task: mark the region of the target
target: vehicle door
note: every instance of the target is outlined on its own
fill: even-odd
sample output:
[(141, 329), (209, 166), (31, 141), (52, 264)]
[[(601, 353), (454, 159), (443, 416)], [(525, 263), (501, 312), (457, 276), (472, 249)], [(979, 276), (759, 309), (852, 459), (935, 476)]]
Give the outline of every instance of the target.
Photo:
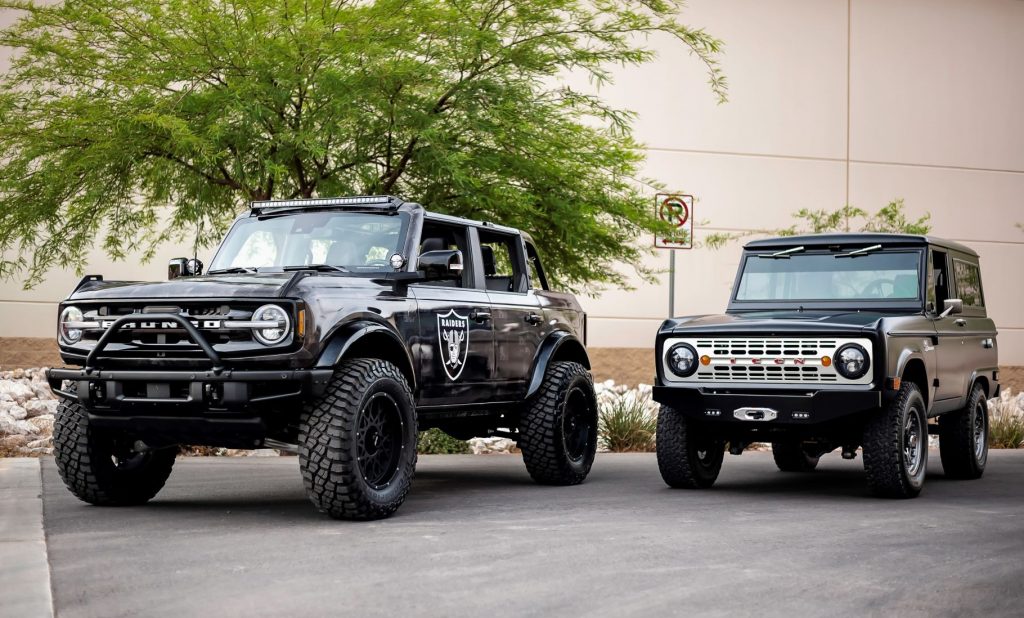
[(949, 254), (945, 251), (931, 247), (929, 263), (929, 284), (927, 301), (927, 307), (932, 316), (937, 338), (936, 353), (937, 372), (934, 377), (938, 380), (934, 397), (935, 403), (940, 407), (954, 399), (962, 397), (965, 387), (962, 355), (964, 351), (963, 328), (957, 322), (962, 316), (952, 315), (940, 317), (944, 310), (944, 300), (955, 297), (955, 288), (951, 274)]
[(525, 245), (520, 235), (477, 227), (484, 279), (491, 308), (495, 342), (495, 369), (492, 378), (495, 398), (513, 400), (521, 398), (525, 393), (533, 360), (544, 335), (544, 319), (539, 300), (532, 289), (527, 270)]
[(987, 317), (979, 263), (974, 256), (952, 253), (951, 258), (953, 280), (956, 291), (956, 297), (962, 300), (963, 310), (961, 314), (953, 316), (953, 323), (960, 337), (959, 372), (962, 392), (966, 397), (969, 380), (974, 372), (980, 369), (993, 369), (997, 366), (994, 323)]
[(494, 364), (494, 339), (487, 292), (478, 283), (479, 266), (474, 257), (468, 229), (461, 225), (437, 222), (427, 218), (424, 222), (419, 244), (419, 254), (435, 250), (461, 250), (464, 261), (463, 275), (460, 280), (421, 282), (409, 287), (418, 304), (418, 337), (412, 348), (414, 359), (420, 370), (420, 405), (458, 405), (478, 403), (491, 399), (490, 386)]

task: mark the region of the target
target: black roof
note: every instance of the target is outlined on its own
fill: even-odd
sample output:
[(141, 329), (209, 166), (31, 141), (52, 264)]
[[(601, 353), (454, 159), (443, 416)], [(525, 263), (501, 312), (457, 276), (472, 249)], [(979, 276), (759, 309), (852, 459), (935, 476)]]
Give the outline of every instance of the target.
[(747, 243), (744, 248), (750, 250), (787, 248), (797, 246), (826, 246), (837, 245), (845, 249), (878, 244), (885, 246), (937, 246), (975, 256), (979, 255), (973, 249), (956, 242), (931, 236), (906, 234), (859, 232), (861, 233), (833, 233), (786, 236), (755, 240)]

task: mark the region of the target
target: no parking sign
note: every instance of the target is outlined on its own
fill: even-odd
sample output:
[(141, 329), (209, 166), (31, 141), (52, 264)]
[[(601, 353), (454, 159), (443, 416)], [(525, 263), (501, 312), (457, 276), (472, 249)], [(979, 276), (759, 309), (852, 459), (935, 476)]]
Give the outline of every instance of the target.
[(672, 226), (673, 230), (668, 233), (655, 236), (655, 247), (666, 249), (692, 249), (694, 205), (694, 199), (692, 195), (673, 194), (656, 194), (656, 212), (658, 217)]

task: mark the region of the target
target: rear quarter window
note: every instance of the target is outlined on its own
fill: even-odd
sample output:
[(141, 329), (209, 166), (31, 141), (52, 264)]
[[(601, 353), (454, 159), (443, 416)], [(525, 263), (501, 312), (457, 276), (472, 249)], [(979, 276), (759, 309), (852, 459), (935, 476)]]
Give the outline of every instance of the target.
[(965, 307), (985, 308), (984, 302), (979, 265), (954, 258), (953, 263), (954, 276), (957, 292)]

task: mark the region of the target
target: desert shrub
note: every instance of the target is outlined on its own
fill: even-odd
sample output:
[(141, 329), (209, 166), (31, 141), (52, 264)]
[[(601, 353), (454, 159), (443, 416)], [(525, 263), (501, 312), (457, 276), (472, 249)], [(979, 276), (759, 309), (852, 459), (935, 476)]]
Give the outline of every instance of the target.
[(1000, 398), (989, 400), (990, 423), (988, 440), (990, 448), (1019, 448), (1024, 447), (1024, 393), (1020, 393), (1014, 398), (1008, 389), (1002, 393)]
[(419, 437), (417, 450), (419, 454), (469, 454), (471, 451), (468, 442), (454, 438), (437, 428), (433, 428), (426, 431), (420, 432)]
[(599, 393), (599, 441), (602, 447), (612, 452), (648, 452), (654, 450), (657, 419), (653, 404), (648, 390), (631, 390), (609, 389)]

